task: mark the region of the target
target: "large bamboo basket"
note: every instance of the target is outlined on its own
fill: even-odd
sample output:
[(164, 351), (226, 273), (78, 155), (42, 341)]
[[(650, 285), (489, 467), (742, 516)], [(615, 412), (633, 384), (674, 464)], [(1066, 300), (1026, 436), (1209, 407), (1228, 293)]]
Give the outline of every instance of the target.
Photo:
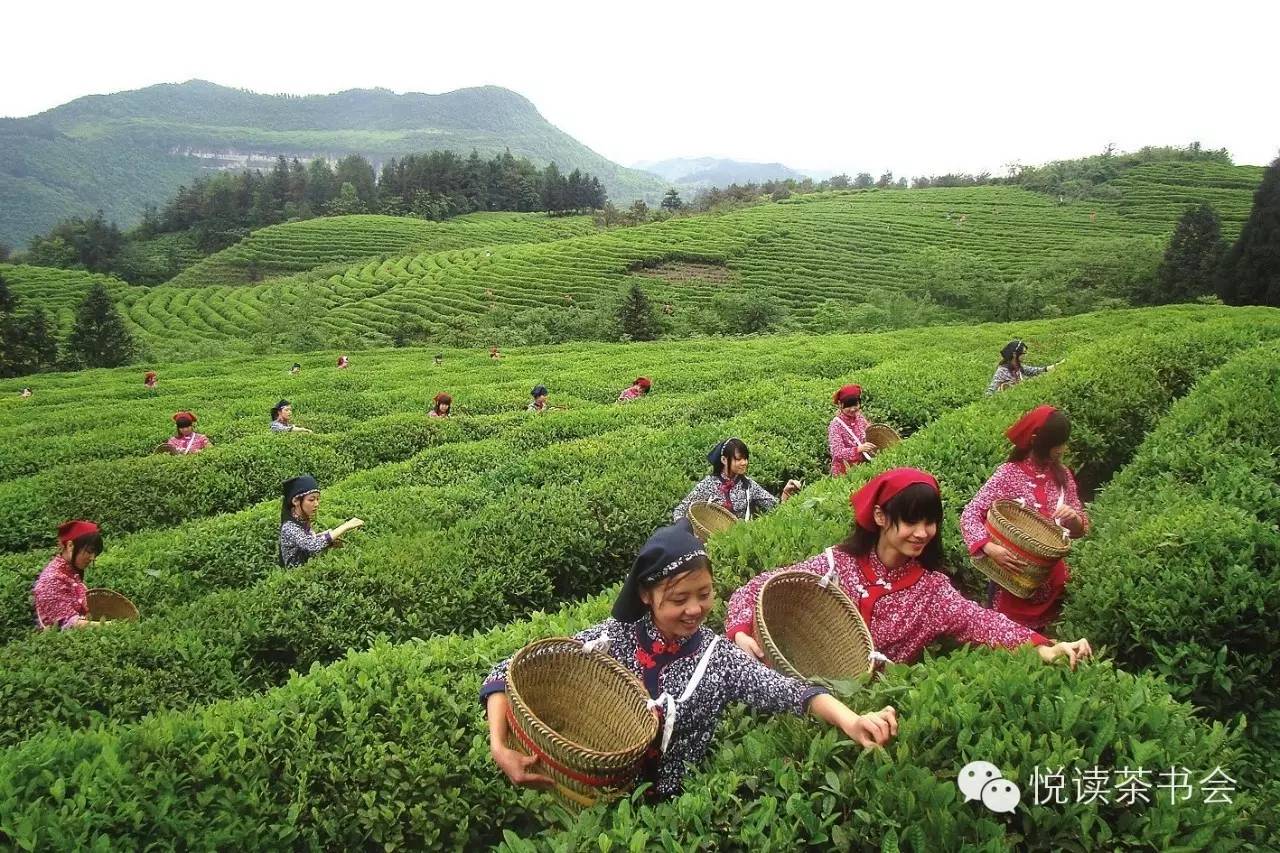
[(1053, 566), (1070, 552), (1070, 540), (1060, 526), (1014, 500), (997, 500), (987, 513), (986, 526), (991, 539), (1026, 561), (1027, 566), (1021, 573), (1010, 572), (984, 556), (973, 559), (974, 566), (984, 575), (1014, 595), (1024, 599), (1031, 598), (1047, 579)]
[(639, 679), (602, 651), (586, 651), (581, 640), (559, 637), (536, 641), (522, 648), (511, 660), (507, 675), (509, 745), (522, 753), (540, 758), (534, 772), (549, 776), (556, 783), (553, 792), (569, 809), (584, 808), (614, 797), (629, 787), (658, 731), (657, 717), (647, 706), (649, 696)]
[(882, 423), (869, 424), (866, 434), (866, 442), (876, 445), (876, 452), (882, 451), (901, 442), (901, 436), (893, 427)]
[(821, 585), (822, 577), (806, 571), (788, 570), (769, 577), (757, 594), (754, 629), (769, 664), (781, 672), (799, 679), (849, 680), (871, 671), (872, 639), (858, 609), (835, 580), (825, 586)]
[(139, 612), (136, 606), (125, 596), (109, 589), (101, 588), (88, 589), (86, 595), (88, 610), (88, 618), (93, 621), (137, 621), (139, 617)]
[(172, 447), (166, 442), (158, 444), (153, 450), (153, 453), (158, 454), (165, 454), (172, 455), (174, 452)]
[(691, 505), (687, 514), (694, 532), (698, 539), (705, 542), (713, 535), (724, 532), (738, 522), (737, 516), (721, 505), (710, 502), (699, 502)]

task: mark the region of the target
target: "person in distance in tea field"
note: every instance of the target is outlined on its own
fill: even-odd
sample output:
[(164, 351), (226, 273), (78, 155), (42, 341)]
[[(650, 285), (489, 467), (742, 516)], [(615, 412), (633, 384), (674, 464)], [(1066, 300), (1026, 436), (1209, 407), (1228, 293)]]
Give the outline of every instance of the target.
[(441, 366), (443, 361), (443, 353), (439, 353), (434, 356), (433, 361), (434, 366)]
[[(962, 596), (942, 570), (943, 549), (941, 541), (942, 501), (935, 477), (913, 468), (897, 468), (876, 476), (850, 497), (855, 520), (849, 537), (825, 552), (788, 568), (820, 575), (834, 574), (842, 589), (858, 607), (878, 652), (895, 663), (913, 662), (928, 644), (945, 635), (967, 643), (1009, 648), (1033, 643), (1045, 663), (1066, 656), (1072, 668), (1092, 652), (1088, 641), (1056, 642)], [(758, 576), (732, 594), (725, 622), (726, 633), (737, 645), (760, 659), (764, 654), (754, 633), (756, 600), (760, 588), (772, 575), (789, 569), (777, 569)]]
[(441, 392), (434, 396), (433, 405), (427, 417), (438, 418), (448, 418), (450, 414), (452, 400), (451, 395)]
[(492, 346), (489, 353), (489, 357), (493, 360), (500, 360), (502, 357), (498, 347), (496, 346)]
[(194, 427), (198, 417), (190, 411), (181, 411), (174, 414), (172, 418), (176, 426), (176, 435), (168, 440), (167, 445), (171, 453), (177, 455), (185, 455), (197, 453), (210, 446), (211, 442), (206, 435), (195, 432)]
[(344, 355), (340, 355), (337, 361), (337, 369), (346, 369), (349, 365), (349, 359)]
[(271, 410), (271, 421), (270, 428), (272, 432), (293, 432), (312, 433), (310, 429), (294, 425), (292, 421), (292, 404), (286, 400), (280, 400)]
[(30, 387), (25, 387), (21, 390), (20, 397), (24, 399), (32, 397), (32, 391)]
[(1021, 382), (1025, 378), (1052, 371), (1056, 364), (1042, 367), (1021, 364), (1021, 357), (1028, 351), (1024, 340), (1018, 339), (1007, 344), (1001, 351), (1001, 360), (985, 393), (990, 395)]
[[(892, 706), (860, 716), (821, 687), (770, 670), (717, 635), (703, 624), (715, 601), (710, 559), (686, 521), (656, 530), (640, 550), (612, 609), (612, 618), (578, 633), (576, 638), (603, 650), (642, 682), (661, 721), (658, 735), (643, 762), (639, 780), (655, 783), (648, 793), (657, 799), (679, 794), (685, 772), (705, 756), (728, 703), (739, 703), (762, 713), (810, 714), (837, 728), (866, 749), (884, 745), (897, 734), (897, 717)], [(479, 693), (487, 714), (492, 758), (514, 784), (549, 788), (555, 781), (542, 773), (554, 759), (520, 752), (507, 746), (510, 699), (506, 696), (509, 659), (492, 668)]]
[(153, 371), (147, 371), (144, 375), (144, 387), (150, 390), (157, 388), (158, 376), (157, 372), (152, 370)]
[(851, 466), (870, 460), (871, 456), (878, 448), (865, 440), (869, 424), (861, 409), (862, 391), (860, 385), (850, 384), (842, 387), (833, 395), (833, 401), (839, 410), (829, 425), (828, 434), (829, 449), (832, 461), (830, 471), (832, 476), (842, 476)]
[(292, 375), (297, 375), (301, 372), (301, 367), (300, 363), (295, 362), (289, 372)]
[(321, 533), (313, 533), (312, 528), (320, 501), (320, 491), (317, 481), (310, 475), (304, 474), (284, 482), (278, 548), (280, 566), (293, 567), (302, 565), (312, 557), (331, 547), (339, 547), (341, 537), (348, 532), (363, 526), (365, 522), (358, 518), (351, 518), (337, 527)]
[[(1070, 417), (1061, 410), (1045, 405), (1031, 410), (1005, 432), (1014, 446), (1007, 461), (1001, 464), (965, 508), (961, 517), (961, 529), (970, 553), (975, 558), (987, 558), (1007, 571), (1017, 573), (1027, 569), (1027, 562), (1009, 547), (994, 540), (986, 525), (988, 511), (996, 500), (1016, 500), (1061, 526), (1072, 539), (1087, 535), (1090, 522), (1080, 499), (1074, 475), (1062, 462), (1071, 431)], [(992, 582), (988, 582), (988, 595), (995, 609), (1022, 625), (1032, 628), (1041, 628), (1056, 619), (1069, 575), (1067, 564), (1060, 559), (1052, 568), (1046, 581), (1030, 599), (1021, 598)]]
[(652, 383), (650, 379), (642, 376), (637, 378), (629, 388), (623, 390), (617, 398), (617, 402), (622, 403), (630, 402), (648, 394), (651, 391)]
[(548, 404), (549, 390), (543, 385), (537, 385), (530, 391), (532, 399), (525, 410), (540, 413), (548, 411), (551, 407)]
[(85, 571), (103, 550), (103, 541), (98, 526), (91, 521), (77, 520), (64, 523), (58, 527), (58, 551), (41, 572), (33, 588), (33, 596), (37, 627), (41, 630), (82, 628), (93, 624), (89, 618), (87, 599), (87, 587), (83, 579)]
[[(771, 510), (779, 504), (779, 499), (746, 475), (749, 464), (749, 448), (740, 438), (729, 438), (715, 446), (707, 457), (713, 472), (699, 481), (673, 512), (673, 521), (679, 521), (686, 517), (693, 503), (711, 502), (723, 506), (740, 519), (750, 520), (753, 510), (758, 514)], [(801, 489), (801, 483), (789, 479), (782, 492), (781, 500), (785, 501)]]

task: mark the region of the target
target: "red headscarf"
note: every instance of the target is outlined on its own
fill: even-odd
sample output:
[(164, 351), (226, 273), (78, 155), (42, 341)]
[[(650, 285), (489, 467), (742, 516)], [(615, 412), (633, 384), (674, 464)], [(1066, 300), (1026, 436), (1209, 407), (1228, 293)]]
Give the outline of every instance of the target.
[(1006, 431), (1006, 437), (1020, 450), (1025, 450), (1029, 448), (1037, 434), (1051, 416), (1058, 410), (1054, 406), (1042, 405), (1033, 409), (1022, 417)]
[(98, 525), (90, 521), (82, 520), (67, 521), (58, 527), (58, 541), (61, 546), (81, 536), (100, 532)]
[(872, 479), (850, 497), (850, 501), (858, 526), (871, 531), (877, 530), (873, 512), (876, 506), (882, 506), (904, 489), (914, 484), (925, 484), (938, 491), (937, 481), (932, 475), (914, 468), (897, 468), (881, 473)]
[(833, 396), (833, 403), (837, 405), (842, 405), (843, 400), (850, 397), (861, 397), (862, 391), (860, 385), (854, 384), (842, 386)]
[(197, 416), (193, 413), (189, 411), (180, 411), (172, 414), (172, 419), (176, 424), (181, 418), (185, 418), (193, 424), (197, 422)]
[(639, 387), (646, 392), (651, 388), (652, 383), (650, 379), (642, 376), (636, 379), (633, 384)]

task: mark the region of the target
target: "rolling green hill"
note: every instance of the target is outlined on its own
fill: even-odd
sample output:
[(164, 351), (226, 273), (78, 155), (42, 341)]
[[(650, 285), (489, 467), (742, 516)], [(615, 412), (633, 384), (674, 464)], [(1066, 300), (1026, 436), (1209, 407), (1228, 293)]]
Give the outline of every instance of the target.
[(617, 204), (643, 197), (655, 200), (667, 186), (658, 178), (611, 162), (547, 122), (527, 99), (509, 90), (489, 86), (438, 94), (397, 94), (382, 89), (349, 91), (323, 96), (263, 95), (195, 80), (106, 95), (87, 96), (31, 117), (0, 119), (0, 242), (23, 245), (33, 235), (47, 231), (61, 217), (90, 214), (99, 208), (122, 225), (132, 224), (147, 203), (157, 204), (206, 169), (266, 165), (277, 155), (336, 158), (357, 152), (375, 163), (414, 152), (445, 149), (465, 154), (474, 148), (484, 155), (500, 154), (505, 148), (540, 165), (553, 161), (566, 171), (577, 167), (599, 177)]
[(174, 286), (224, 285), (253, 282), (272, 277), (308, 271), (318, 267), (382, 255), (405, 255), (508, 243), (534, 243), (591, 233), (596, 229), (590, 217), (511, 213), (474, 213), (439, 222), (415, 218), (374, 215), (327, 217), (281, 224), (257, 230), (238, 243), (196, 263), (167, 283)]
[[(114, 292), (130, 324), (157, 357), (239, 347), (297, 312), (322, 339), (346, 346), (353, 342), (384, 343), (406, 322), (441, 330), (500, 312), (588, 310), (607, 303), (630, 281), (640, 281), (655, 303), (669, 305), (676, 319), (709, 308), (720, 295), (767, 294), (788, 310), (795, 328), (822, 331), (857, 328), (858, 317), (882, 315), (893, 293), (915, 299), (955, 280), (983, 291), (1020, 286), (1018, 282), (1069, 278), (1111, 256), (1137, 257), (1153, 269), (1178, 216), (1189, 202), (1209, 198), (1217, 207), (1229, 240), (1246, 218), (1261, 169), (1198, 163), (1168, 163), (1133, 169), (1119, 182), (1117, 199), (1061, 204), (1047, 196), (1008, 186), (843, 192), (796, 196), (781, 202), (542, 242), (487, 246), (500, 238), (486, 236), (493, 223), (526, 221), (501, 217), (469, 219), (439, 229), (468, 229), (478, 242), (464, 249), (418, 251), (248, 286), (239, 258), (260, 257), (264, 269), (277, 262), (281, 271), (326, 258), (314, 246), (301, 250), (301, 261), (278, 238), (325, 234), (334, 245), (358, 245), (371, 218), (323, 220), (265, 230), (219, 257), (223, 272), (200, 266), (179, 281), (207, 284), (199, 289), (169, 285), (146, 288), (118, 284)], [(41, 292), (60, 300), (87, 287), (85, 275), (45, 271), (37, 275), (10, 267), (20, 295), (39, 301)], [(387, 245), (401, 239), (399, 229), (431, 228), (423, 223), (392, 225)], [(1068, 306), (1036, 306), (1052, 313)], [(510, 238), (528, 240), (517, 227)]]

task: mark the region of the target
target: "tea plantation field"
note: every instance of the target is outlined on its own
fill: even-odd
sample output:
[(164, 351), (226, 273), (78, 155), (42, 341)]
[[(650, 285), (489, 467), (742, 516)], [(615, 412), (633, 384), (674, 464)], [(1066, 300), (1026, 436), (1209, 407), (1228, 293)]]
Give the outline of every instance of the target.
[[(1275, 849), (1280, 787), (1266, 778), (1276, 743), (1279, 575), (1280, 311), (1188, 306), (877, 334), (530, 348), (494, 362), (478, 352), (395, 349), (361, 351), (339, 372), (332, 353), (301, 355), (301, 375), (287, 374), (294, 355), (167, 363), (157, 390), (144, 389), (137, 368), (42, 376), (35, 397), (19, 399), (20, 380), (0, 381), (0, 846), (21, 849), (309, 849), (1026, 850)], [(491, 762), (476, 689), (491, 663), (536, 637), (575, 631), (604, 616), (636, 549), (704, 471), (706, 449), (731, 434), (751, 445), (751, 475), (776, 493), (789, 477), (807, 486), (779, 510), (711, 540), (720, 597), (757, 572), (812, 555), (846, 532), (849, 493), (883, 468), (914, 464), (936, 473), (943, 487), (947, 561), (961, 589), (979, 592), (958, 532), (959, 511), (1007, 452), (1002, 430), (1023, 411), (1047, 401), (1073, 415), (1072, 462), (1093, 502), (1094, 533), (1074, 554), (1072, 595), (1058, 637), (1090, 636), (1101, 654), (1074, 674), (1030, 654), (936, 648), (921, 665), (894, 667), (847, 698), (857, 708), (897, 706), (901, 734), (883, 753), (867, 754), (810, 721), (731, 715), (682, 797), (653, 807), (638, 798), (570, 818), (538, 793), (512, 789)], [(128, 593), (144, 614), (140, 622), (62, 634), (33, 632), (29, 592), (61, 520), (82, 515), (102, 522), (108, 545), (86, 579)], [(1153, 786), (1149, 802), (1031, 802), (1036, 768), (1137, 768), (1227, 772), (1235, 782), (1231, 802), (1175, 801)], [(280, 481), (307, 470), (323, 483), (322, 527), (355, 515), (368, 523), (341, 548), (288, 571), (274, 561)], [(824, 475), (830, 391), (849, 380), (863, 384), (870, 416), (896, 425), (907, 440), (838, 480)], [(989, 759), (1023, 787), (1022, 805), (1009, 816), (964, 801), (954, 782), (961, 765)], [(982, 396), (1000, 347), (1013, 336), (1028, 340), (1036, 361), (1064, 361), (1058, 369), (993, 397)], [(214, 447), (192, 458), (149, 455), (177, 409), (193, 409)], [(693, 226), (677, 222), (492, 252), (505, 265), (520, 253), (612, 245), (625, 267), (629, 239)], [(780, 204), (794, 230), (820, 206), (897, 205), (891, 192)], [(267, 433), (268, 409), (283, 396), (314, 435)], [(654, 393), (624, 407), (613, 399), (639, 373), (654, 379)], [(530, 386), (547, 383), (558, 412), (525, 413)], [(429, 400), (441, 389), (454, 395), (455, 417), (428, 421)], [(423, 256), (430, 259), (485, 257), (469, 249)], [(734, 242), (774, 250), (790, 238)], [(714, 220), (748, 223), (757, 208)]]
[[(1076, 266), (1096, 256), (1136, 250), (1156, 258), (1186, 204), (1205, 199), (1216, 205), (1228, 240), (1239, 231), (1262, 173), (1258, 167), (1169, 162), (1134, 168), (1115, 182), (1116, 198), (1067, 204), (1011, 186), (840, 192), (795, 196), (778, 203), (594, 233), (587, 219), (484, 213), (439, 224), (368, 216), (322, 219), (267, 228), (185, 272), (168, 285), (146, 288), (117, 284), (111, 290), (132, 329), (158, 359), (246, 348), (245, 342), (290, 312), (327, 339), (386, 345), (404, 324), (443, 327), (496, 311), (591, 309), (609, 303), (630, 281), (641, 280), (653, 303), (669, 305), (676, 316), (710, 306), (719, 294), (765, 293), (781, 301), (799, 329), (823, 330), (837, 312), (896, 293), (922, 295), (939, 265), (962, 265), (992, 288)], [(22, 298), (72, 306), (88, 287), (87, 276), (10, 267), (4, 271)], [(694, 264), (691, 274), (635, 276), (635, 272), (671, 264)], [(249, 285), (250, 269), (257, 275), (306, 272)]]

